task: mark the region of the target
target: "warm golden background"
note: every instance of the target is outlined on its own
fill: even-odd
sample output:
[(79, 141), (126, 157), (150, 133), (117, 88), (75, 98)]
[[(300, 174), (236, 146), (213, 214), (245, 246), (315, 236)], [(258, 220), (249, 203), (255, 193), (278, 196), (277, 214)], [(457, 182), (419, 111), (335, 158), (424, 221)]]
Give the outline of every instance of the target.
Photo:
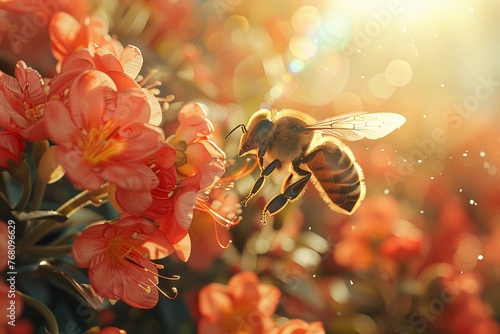
[[(270, 271), (288, 293), (283, 308), (288, 314), (308, 320), (322, 320), (328, 333), (495, 333), (500, 312), (499, 228), (500, 220), (500, 139), (498, 135), (500, 96), (500, 27), (499, 23), (500, 5), (494, 2), (377, 0), (339, 1), (262, 1), (215, 0), (209, 1), (155, 2), (156, 8), (172, 14), (164, 21), (153, 13), (141, 33), (165, 66), (165, 86), (180, 102), (191, 99), (206, 103), (220, 136), (219, 143), (229, 158), (236, 157), (238, 138), (234, 133), (226, 143), (220, 138), (237, 124), (246, 123), (250, 115), (260, 108), (297, 108), (319, 119), (357, 110), (398, 112), (407, 118), (406, 124), (392, 134), (375, 142), (365, 140), (349, 144), (364, 170), (368, 189), (366, 202), (352, 218), (343, 217), (327, 209), (312, 187), (301, 201), (278, 215), (272, 227), (259, 226), (259, 216), (265, 200), (256, 198), (243, 211), (244, 221), (232, 231), (241, 253), (241, 267), (263, 273)], [(281, 179), (274, 177), (261, 192), (267, 201), (278, 192)], [(236, 190), (244, 197), (255, 177), (236, 181)], [(451, 299), (445, 298), (450, 281), (460, 286)], [(132, 28), (131, 22), (121, 25), (135, 5), (131, 5), (116, 26)], [(235, 263), (230, 250), (223, 254), (226, 263)], [(285, 255), (280, 261), (274, 258), (277, 253)], [(412, 252), (412, 241), (419, 246)], [(394, 250), (385, 254), (384, 247)]]
[[(285, 317), (323, 322), (328, 333), (500, 333), (500, 302), (500, 112), (500, 3), (496, 1), (448, 0), (318, 0), (314, 1), (222, 0), (131, 0), (74, 6), (75, 17), (89, 9), (109, 22), (111, 33), (124, 42), (140, 46), (145, 59), (143, 70), (157, 69), (156, 78), (162, 81), (161, 92), (176, 96), (164, 116), (167, 136), (175, 131), (176, 111), (188, 100), (205, 104), (216, 130), (216, 142), (236, 164), (228, 170), (229, 175), (245, 162), (237, 157), (239, 130), (226, 141), (222, 138), (237, 125), (245, 122), (259, 108), (296, 108), (320, 119), (351, 111), (390, 111), (404, 115), (408, 121), (399, 130), (380, 140), (348, 143), (365, 173), (368, 195), (357, 214), (347, 218), (329, 210), (311, 185), (300, 202), (292, 204), (265, 227), (259, 221), (262, 206), (280, 190), (280, 174), (270, 178), (260, 195), (242, 209), (243, 222), (231, 229), (234, 245), (224, 252), (215, 242), (196, 246), (196, 233), (213, 233), (212, 225), (206, 230), (193, 224), (192, 269), (170, 262), (182, 276), (179, 300), (160, 302), (158, 314), (124, 310), (130, 319), (116, 322), (131, 333), (148, 333), (138, 328), (147, 323), (151, 333), (169, 328), (174, 332), (196, 328), (196, 289), (212, 281), (227, 282), (234, 268), (256, 271), (263, 279), (278, 285), (285, 294), (278, 313)], [(54, 66), (41, 33), (40, 44), (44, 51), (29, 53), (24, 60), (42, 72)], [(243, 198), (258, 176), (256, 172), (235, 182), (234, 194)], [(17, 54), (4, 48), (3, 59), (12, 63)]]

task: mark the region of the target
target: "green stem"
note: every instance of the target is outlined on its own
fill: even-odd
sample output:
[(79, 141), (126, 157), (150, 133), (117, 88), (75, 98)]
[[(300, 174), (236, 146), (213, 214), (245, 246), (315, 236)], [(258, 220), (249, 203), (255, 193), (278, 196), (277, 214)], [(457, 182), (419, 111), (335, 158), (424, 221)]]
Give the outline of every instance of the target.
[(57, 321), (54, 315), (47, 306), (32, 297), (25, 294), (19, 291), (16, 292), (22, 297), (24, 303), (38, 311), (45, 319), (47, 322), (48, 332), (52, 334), (58, 334), (59, 330)]
[(31, 193), (31, 188), (30, 169), (26, 161), (24, 161), (16, 167), (8, 171), (11, 176), (18, 182), (21, 184), (21, 197), (18, 202), (16, 206), (14, 207), (14, 211), (20, 211), (25, 208), (29, 200)]
[[(48, 140), (42, 140), (33, 143), (33, 147), (32, 152), (33, 163), (38, 172), (40, 161), (42, 157), (49, 147), (49, 143)], [(46, 184), (41, 182), (37, 176), (37, 182), (34, 193), (31, 208), (32, 206), (32, 211), (39, 210), (41, 206), (45, 192)]]
[[(56, 210), (57, 211), (69, 218), (74, 213), (81, 208), (91, 203), (97, 206), (103, 203), (107, 197), (108, 185), (104, 184), (98, 189), (90, 191), (86, 190), (82, 192), (65, 203)], [(18, 247), (28, 247), (35, 244), (55, 228), (59, 229), (68, 225), (72, 222), (69, 220), (63, 223), (55, 223), (52, 221), (47, 220), (42, 222), (31, 230), (29, 234), (21, 241), (23, 243)]]
[(107, 182), (98, 189), (90, 191), (86, 190), (82, 192), (65, 203), (56, 210), (56, 211), (65, 215), (69, 217), (75, 212), (81, 208), (91, 203), (97, 206), (102, 204), (107, 198), (108, 188)]
[(41, 206), (45, 193), (46, 188), (46, 184), (41, 182), (38, 179), (35, 189), (31, 206), (33, 211), (39, 210)]
[(6, 184), (4, 176), (4, 173), (0, 172), (0, 192), (2, 192), (7, 198), (7, 191)]

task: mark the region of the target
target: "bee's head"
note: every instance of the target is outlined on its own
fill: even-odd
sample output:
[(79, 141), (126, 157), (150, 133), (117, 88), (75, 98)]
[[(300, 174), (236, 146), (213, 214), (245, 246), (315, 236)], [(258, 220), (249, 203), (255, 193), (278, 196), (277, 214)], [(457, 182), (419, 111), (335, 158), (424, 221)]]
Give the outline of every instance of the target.
[(228, 133), (225, 138), (226, 138), (237, 129), (241, 127), (243, 132), (243, 134), (240, 140), (240, 149), (238, 155), (242, 156), (249, 153), (254, 150), (258, 150), (263, 142), (263, 141), (267, 139), (271, 131), (273, 124), (270, 118), (271, 111), (265, 109), (261, 109), (252, 115), (246, 127), (243, 123), (235, 127), (232, 131)]
[(258, 150), (263, 142), (269, 137), (273, 124), (270, 118), (271, 111), (265, 109), (261, 109), (252, 115), (250, 119), (246, 128), (247, 132), (242, 135), (240, 142), (240, 149), (238, 155), (241, 156), (249, 153), (254, 150)]

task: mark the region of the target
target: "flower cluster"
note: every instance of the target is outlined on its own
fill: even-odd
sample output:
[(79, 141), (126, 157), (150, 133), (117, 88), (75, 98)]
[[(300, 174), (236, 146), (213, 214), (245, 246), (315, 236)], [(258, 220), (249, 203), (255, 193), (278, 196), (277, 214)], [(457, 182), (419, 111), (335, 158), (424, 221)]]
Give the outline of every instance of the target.
[[(0, 72), (1, 89), (0, 136), (1, 168), (15, 175), (16, 170), (27, 166), (25, 150), (27, 141), (32, 147), (45, 146), (37, 152), (39, 161), (38, 170), (39, 180), (45, 183), (53, 183), (65, 175), (74, 187), (94, 196), (108, 197), (119, 214), (117, 219), (96, 223), (83, 230), (72, 246), (72, 253), (77, 265), (88, 269), (91, 286), (101, 298), (119, 299), (134, 307), (153, 308), (158, 301), (160, 289), (158, 279), (164, 277), (157, 270), (163, 267), (151, 261), (166, 257), (175, 252), (182, 261), (187, 261), (190, 255), (191, 244), (188, 232), (195, 210), (204, 210), (205, 196), (225, 172), (225, 155), (212, 140), (213, 125), (206, 117), (206, 112), (199, 103), (186, 103), (179, 112), (179, 129), (168, 139), (160, 126), (162, 121), (161, 99), (139, 80), (143, 59), (140, 49), (130, 45), (124, 47), (119, 41), (109, 35), (107, 25), (97, 17), (84, 17), (79, 21), (66, 12), (55, 12), (48, 28), (50, 39), (50, 48), (57, 63), (54, 77), (44, 78), (22, 60), (17, 62), (13, 76)], [(18, 203), (16, 210), (24, 209), (24, 203)], [(72, 211), (65, 212), (63, 208), (59, 213), (69, 216)], [(33, 246), (40, 238), (36, 237), (32, 241)]]
[[(180, 280), (178, 274), (162, 275), (166, 258), (173, 254), (183, 262), (188, 262), (192, 248), (197, 256), (187, 265), (196, 271), (207, 269), (233, 243), (228, 228), (239, 223), (240, 204), (237, 196), (226, 190), (235, 178), (248, 174), (254, 168), (247, 164), (232, 176), (223, 178), (227, 163), (225, 154), (214, 141), (214, 124), (208, 119), (206, 105), (194, 102), (183, 103), (177, 114), (177, 126), (170, 136), (162, 117), (173, 97), (159, 98), (158, 82), (148, 83), (153, 73), (143, 78), (140, 74), (144, 60), (140, 48), (130, 45), (124, 46), (109, 34), (107, 24), (97, 17), (85, 16), (78, 20), (66, 12), (55, 11), (48, 26), (51, 53), (55, 61), (51, 76), (45, 77), (22, 60), (17, 61), (13, 76), (0, 71), (1, 88), (0, 135), (1, 169), (11, 175), (14, 181), (20, 185), (21, 197), (17, 202), (2, 189), (2, 214), (25, 233), (16, 238), (19, 263), (24, 266), (36, 265), (37, 270), (74, 287), (83, 298), (95, 308), (102, 307), (104, 301), (121, 301), (134, 308), (145, 309), (155, 308), (162, 296), (172, 299), (178, 296), (177, 287), (171, 287), (172, 293), (165, 292), (165, 281)], [(256, 275), (250, 272), (242, 272), (232, 278), (227, 287), (214, 282), (201, 289), (199, 296), (200, 323), (200, 333), (232, 332), (281, 333), (325, 333), (322, 324), (295, 319), (284, 322), (274, 313), (282, 297), (280, 290), (272, 285), (260, 284)], [(63, 181), (63, 176), (78, 193), (55, 210), (43, 210), (44, 190), (51, 185)], [(82, 224), (72, 216), (89, 204), (100, 205), (107, 201), (111, 204), (115, 218), (94, 219)], [(91, 327), (86, 333), (122, 333), (116, 326)], [(68, 276), (79, 268), (87, 269), (88, 285)], [(42, 303), (22, 293), (15, 315), (21, 314), (24, 298), (43, 309)], [(4, 8), (25, 13), (20, 3), (4, 2)], [(31, 202), (31, 172), (35, 168), (35, 199)], [(49, 330), (57, 331), (57, 321), (48, 316), (46, 320)], [(30, 2), (35, 12), (40, 4)], [(8, 236), (2, 228), (0, 238)], [(71, 253), (72, 262), (66, 258)]]
[(264, 334), (268, 333), (277, 334), (293, 333), (300, 334), (325, 334), (323, 326), (320, 322), (308, 323), (302, 320), (294, 319), (280, 326), (272, 318), (281, 296), (280, 290), (272, 285), (260, 283), (256, 275), (252, 272), (242, 272), (233, 276), (226, 285), (218, 283), (213, 283), (206, 286), (199, 292), (199, 305), (201, 317), (198, 327), (198, 333), (202, 334), (217, 333), (249, 333)]

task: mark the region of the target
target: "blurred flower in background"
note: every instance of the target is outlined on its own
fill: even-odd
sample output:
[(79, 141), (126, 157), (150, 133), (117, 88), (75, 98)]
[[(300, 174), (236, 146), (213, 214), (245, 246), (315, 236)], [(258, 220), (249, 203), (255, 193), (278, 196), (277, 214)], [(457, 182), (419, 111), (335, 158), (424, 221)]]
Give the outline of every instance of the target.
[[(357, 0), (287, 1), (190, 0), (36, 1), (0, 1), (0, 171), (0, 239), (16, 241), (1, 258), (0, 305), (16, 300), (15, 327), (2, 320), (0, 330), (34, 333), (45, 331), (103, 333), (430, 333), (500, 333), (499, 183), (500, 149), (498, 132), (500, 96), (499, 4), (464, 1)], [(238, 158), (238, 130), (224, 140), (224, 136), (261, 108), (302, 110), (318, 120), (356, 111), (399, 113), (408, 119), (400, 129), (377, 141), (363, 140), (347, 143), (363, 170), (368, 193), (355, 214), (346, 217), (330, 210), (311, 185), (303, 196), (264, 224), (259, 221), (265, 203), (279, 193), (286, 171), (266, 177), (266, 185), (246, 207), (239, 205), (260, 175), (255, 159)], [(14, 286), (6, 279), (15, 275)]]

